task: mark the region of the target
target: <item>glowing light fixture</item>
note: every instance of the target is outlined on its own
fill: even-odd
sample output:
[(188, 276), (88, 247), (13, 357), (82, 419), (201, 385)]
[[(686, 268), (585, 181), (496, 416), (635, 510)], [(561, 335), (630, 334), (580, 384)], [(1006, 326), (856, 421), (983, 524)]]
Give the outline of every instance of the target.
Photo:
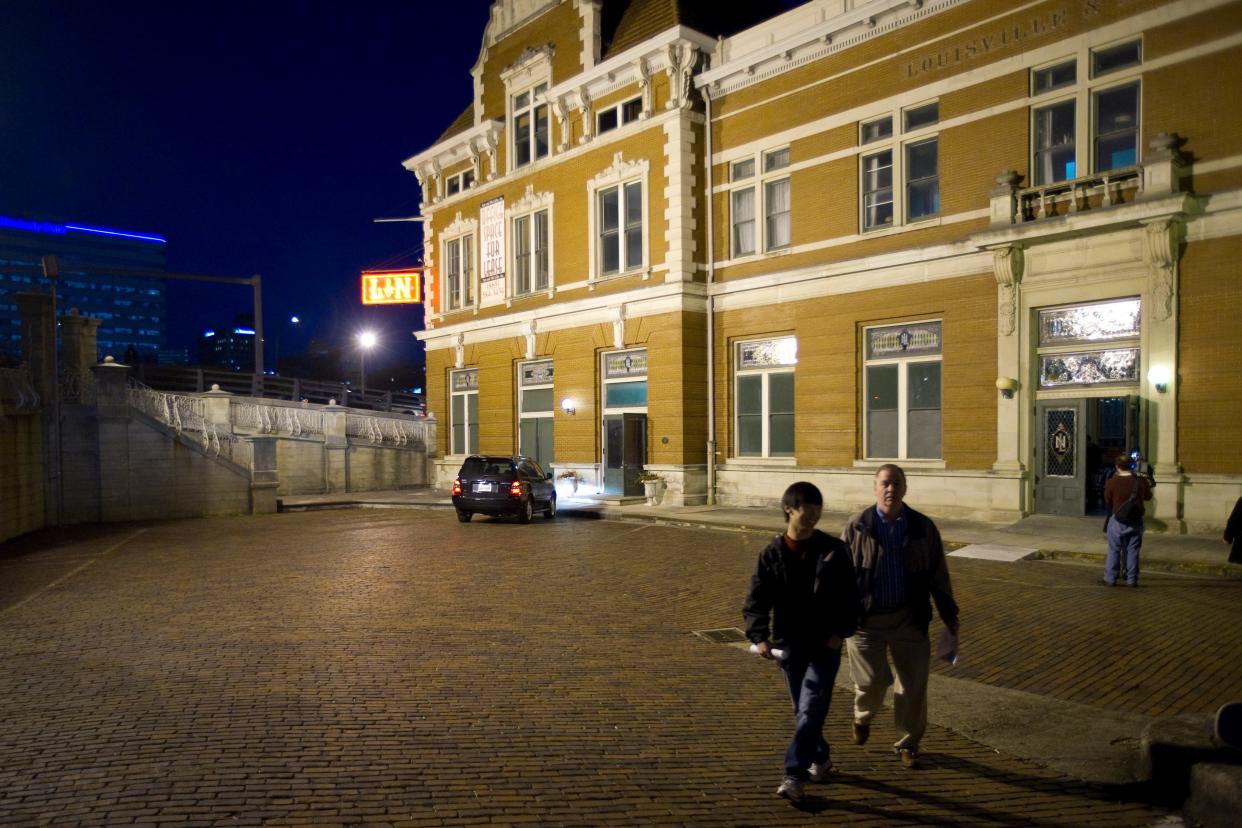
[(571, 397), (566, 397), (561, 400), (560, 406), (563, 412), (569, 415), (574, 415), (576, 412), (576, 407), (575, 402)]
[(1158, 393), (1165, 393), (1168, 388), (1168, 384), (1170, 380), (1170, 372), (1166, 365), (1157, 365), (1150, 368), (1147, 375), (1147, 379), (1155, 388)]

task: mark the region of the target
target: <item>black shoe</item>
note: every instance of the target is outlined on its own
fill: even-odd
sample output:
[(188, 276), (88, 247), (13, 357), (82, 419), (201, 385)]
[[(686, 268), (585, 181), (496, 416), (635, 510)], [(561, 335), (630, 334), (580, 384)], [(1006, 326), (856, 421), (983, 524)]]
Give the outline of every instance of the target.
[(1115, 582), (1110, 581), (1103, 579), (1097, 582), (1101, 586), (1111, 587), (1115, 586)]

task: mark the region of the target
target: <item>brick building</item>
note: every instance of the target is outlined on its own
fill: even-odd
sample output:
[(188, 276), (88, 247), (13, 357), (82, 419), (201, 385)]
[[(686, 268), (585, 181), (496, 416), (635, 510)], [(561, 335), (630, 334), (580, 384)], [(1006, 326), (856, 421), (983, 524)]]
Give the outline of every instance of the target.
[(605, 492), (632, 491), (640, 467), (661, 473), (673, 502), (770, 503), (794, 479), (812, 479), (838, 509), (867, 503), (874, 468), (891, 459), (908, 469), (916, 503), (935, 512), (1002, 519), (1035, 512), (1082, 515), (1093, 507), (1098, 469), (1116, 452), (1138, 448), (1156, 467), (1155, 517), (1171, 528), (1220, 524), (1242, 489), (1242, 437), (1225, 422), (1242, 404), (1236, 315), (1242, 303), (1242, 120), (1225, 102), (1242, 98), (1242, 3), (1223, 0), (1059, 0), (1016, 5), (1005, 0), (812, 0), (786, 12), (752, 3), (726, 21), (695, 2), (502, 0), (494, 3), (474, 73), (475, 98), (436, 144), (405, 162), (422, 184), (430, 281), (426, 341), (429, 409), (442, 420), (441, 482), (469, 451), (527, 452)]

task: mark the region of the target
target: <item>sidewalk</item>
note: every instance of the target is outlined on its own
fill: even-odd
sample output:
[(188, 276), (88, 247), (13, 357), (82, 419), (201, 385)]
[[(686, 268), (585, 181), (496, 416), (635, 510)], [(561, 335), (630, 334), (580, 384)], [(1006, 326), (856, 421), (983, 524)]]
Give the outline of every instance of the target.
[[(1047, 558), (1079, 560), (1103, 564), (1106, 547), (1101, 518), (1036, 515), (1008, 525), (933, 516), (948, 547), (955, 549), (975, 545), (1014, 548), (1014, 558)], [(570, 517), (636, 521), (778, 532), (785, 526), (776, 507), (685, 506), (649, 506), (641, 500), (620, 504), (587, 497), (564, 497), (557, 501), (560, 515)], [(1143, 536), (1142, 567), (1149, 570), (1234, 578), (1242, 578), (1242, 566), (1227, 564), (1229, 548), (1217, 535), (1192, 534), (1176, 535), (1150, 531)], [(279, 510), (290, 511), (341, 508), (452, 508), (451, 499), (444, 490), (422, 489), (287, 496), (279, 498)], [(825, 512), (819, 526), (835, 534), (849, 516), (842, 512)], [(971, 557), (971, 549), (962, 553)]]

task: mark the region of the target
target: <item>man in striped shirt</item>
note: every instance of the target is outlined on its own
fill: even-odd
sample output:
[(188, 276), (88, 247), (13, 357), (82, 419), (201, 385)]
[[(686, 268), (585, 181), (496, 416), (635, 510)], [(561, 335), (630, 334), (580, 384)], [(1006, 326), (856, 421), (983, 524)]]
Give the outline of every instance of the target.
[(878, 469), (874, 483), (876, 503), (848, 519), (842, 538), (850, 547), (862, 602), (862, 614), (858, 631), (846, 641), (851, 673), (856, 689), (852, 741), (861, 746), (869, 738), (871, 721), (879, 710), (895, 673), (894, 705), (897, 739), (894, 747), (904, 767), (917, 768), (919, 744), (927, 723), (927, 689), (930, 667), (929, 625), (932, 617), (932, 599), (945, 625), (956, 634), (960, 626), (941, 539), (933, 521), (904, 503), (906, 480), (902, 468), (888, 463)]

